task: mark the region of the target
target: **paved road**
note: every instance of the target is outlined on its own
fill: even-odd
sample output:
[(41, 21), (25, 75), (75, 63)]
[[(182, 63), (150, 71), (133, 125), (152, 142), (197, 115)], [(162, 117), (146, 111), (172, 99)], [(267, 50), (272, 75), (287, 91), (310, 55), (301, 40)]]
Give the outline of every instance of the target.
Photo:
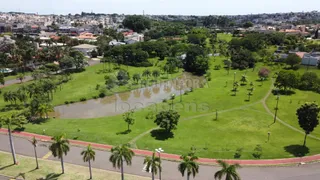
[[(315, 163), (317, 164), (312, 164), (299, 166), (281, 167), (244, 167), (239, 170), (239, 172), (243, 180), (313, 180), (320, 180), (320, 163)], [(163, 167), (162, 180), (175, 180), (186, 179), (181, 177), (181, 174), (177, 170), (178, 163), (169, 161), (163, 161)], [(109, 152), (96, 150), (96, 161), (91, 165), (95, 168), (103, 169), (107, 170), (118, 171), (112, 167), (108, 160), (110, 154)], [(34, 156), (33, 148), (27, 140), (19, 137), (15, 137), (14, 140), (16, 151), (19, 154), (27, 156)], [(137, 157), (139, 156), (133, 158), (132, 166), (125, 167), (125, 172), (132, 174), (151, 177), (150, 174), (142, 171), (143, 167), (143, 157)], [(65, 158), (65, 162), (85, 166), (87, 166), (87, 164), (83, 162), (80, 153), (83, 148), (72, 146), (69, 153)], [(199, 172), (195, 179), (198, 180), (212, 180), (214, 173), (220, 168), (217, 167), (201, 165)], [(0, 134), (0, 151), (10, 152), (9, 145), (8, 136)], [(49, 152), (47, 147), (48, 143), (41, 143), (42, 145), (38, 147), (38, 157), (41, 158), (45, 156)], [(59, 160), (51, 156), (47, 159), (52, 160)], [(2, 180), (1, 176), (0, 180)], [(1, 169), (0, 172), (1, 175)]]

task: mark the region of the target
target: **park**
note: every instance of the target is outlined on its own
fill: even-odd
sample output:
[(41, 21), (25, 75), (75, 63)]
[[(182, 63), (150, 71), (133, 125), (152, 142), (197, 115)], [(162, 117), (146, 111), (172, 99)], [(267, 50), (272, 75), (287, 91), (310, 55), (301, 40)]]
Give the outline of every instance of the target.
[[(253, 33), (241, 34), (212, 31), (204, 28), (192, 28), (188, 33), (178, 32), (179, 38), (175, 40), (169, 38), (111, 47), (106, 42), (113, 36), (118, 36), (114, 30), (106, 29), (97, 44), (99, 49), (91, 52), (95, 57), (88, 57), (79, 52), (68, 47), (60, 49), (50, 47), (35, 53), (40, 65), (38, 69), (31, 72), (25, 72), (25, 64), (20, 62), (19, 67), (23, 72), (13, 76), (2, 77), (0, 103), (0, 127), (8, 130), (11, 148), (13, 147), (11, 132), (23, 132), (52, 137), (53, 144), (48, 146), (53, 156), (60, 158), (64, 174), (63, 157), (69, 150), (69, 140), (111, 145), (111, 155), (109, 160), (115, 168), (121, 169), (123, 179), (123, 160), (118, 154), (124, 153), (125, 162), (130, 165), (134, 150), (145, 150), (153, 152), (152, 156), (145, 158), (144, 162), (148, 170), (152, 165), (152, 178), (161, 168), (161, 161), (154, 150), (160, 147), (168, 154), (181, 155), (179, 170), (183, 174), (187, 163), (194, 164), (194, 177), (198, 170), (198, 165), (194, 162), (201, 158), (248, 160), (293, 158), (320, 154), (320, 131), (318, 116), (320, 109), (317, 104), (320, 99), (320, 66), (306, 66), (301, 64), (302, 59), (293, 52), (285, 58), (281, 58), (275, 52), (279, 50), (280, 44), (287, 48), (286, 52), (297, 46), (307, 48), (318, 46), (311, 42), (305, 42), (303, 38), (295, 36), (286, 36), (280, 33), (266, 34)], [(3, 67), (16, 62), (17, 57), (31, 57), (24, 50), (17, 51), (13, 56), (1, 55), (8, 60), (3, 62)], [(90, 145), (82, 153), (84, 161), (89, 163), (91, 178), (91, 169), (90, 160), (94, 159), (95, 154)], [(28, 37), (22, 37), (19, 48), (28, 46)], [(222, 161), (217, 161), (222, 167), (238, 168), (237, 164), (229, 165)], [(14, 150), (12, 150), (14, 164), (16, 164)], [(57, 147), (62, 144), (62, 152)], [(33, 144), (36, 148), (36, 138)]]

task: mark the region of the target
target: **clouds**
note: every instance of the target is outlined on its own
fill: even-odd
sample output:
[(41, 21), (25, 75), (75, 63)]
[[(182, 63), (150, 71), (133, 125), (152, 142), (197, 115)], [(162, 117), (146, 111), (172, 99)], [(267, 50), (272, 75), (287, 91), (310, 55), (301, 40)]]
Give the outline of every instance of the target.
[(244, 0), (240, 1), (236, 0), (223, 0), (225, 1), (217, 0), (12, 0), (6, 1), (4, 0), (1, 4), (0, 11), (10, 11), (37, 12), (41, 14), (49, 14), (53, 13), (62, 14), (88, 12), (114, 13), (137, 14), (142, 14), (143, 9), (148, 14), (172, 14), (195, 15), (222, 14), (229, 14), (231, 15), (240, 14), (280, 12), (289, 12), (318, 10), (314, 8), (320, 7), (320, 0), (304, 0), (302, 5), (300, 0), (266, 0), (262, 1), (250, 0)]

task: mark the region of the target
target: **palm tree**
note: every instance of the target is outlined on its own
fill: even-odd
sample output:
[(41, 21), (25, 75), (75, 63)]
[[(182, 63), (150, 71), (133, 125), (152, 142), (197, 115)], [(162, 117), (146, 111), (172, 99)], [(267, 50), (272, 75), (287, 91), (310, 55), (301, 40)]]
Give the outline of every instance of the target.
[(116, 167), (121, 169), (121, 179), (124, 180), (123, 162), (125, 161), (127, 165), (131, 165), (132, 157), (134, 156), (134, 152), (130, 149), (129, 149), (128, 145), (124, 144), (126, 145), (117, 146), (112, 148), (111, 151), (112, 155), (110, 156), (109, 160), (113, 165), (114, 168), (116, 168)]
[(90, 143), (87, 147), (87, 149), (82, 151), (81, 154), (83, 156), (83, 160), (84, 162), (88, 162), (89, 164), (90, 179), (92, 179), (92, 175), (91, 164), (91, 160), (93, 160), (94, 162), (95, 158), (95, 151), (92, 149)]
[(61, 160), (62, 174), (64, 174), (64, 169), (63, 154), (66, 155), (67, 155), (68, 151), (70, 150), (69, 145), (69, 141), (65, 138), (65, 134), (60, 134), (62, 135), (58, 135), (51, 138), (53, 139), (50, 139), (54, 142), (49, 146), (49, 149), (54, 157), (58, 157)]
[(53, 112), (54, 110), (52, 105), (47, 103), (43, 103), (45, 104), (40, 104), (40, 106), (39, 106), (37, 111), (38, 111), (40, 118), (42, 118), (45, 113), (46, 117), (47, 118), (48, 118), (48, 114), (49, 112)]
[(147, 157), (144, 159), (144, 163), (146, 166), (146, 171), (149, 172), (151, 171), (152, 175), (152, 180), (154, 180), (154, 175), (156, 175), (159, 169), (159, 172), (161, 172), (161, 159), (155, 155), (155, 153), (154, 151), (152, 157)]
[(191, 156), (183, 155), (179, 158), (182, 159), (182, 162), (179, 164), (178, 169), (182, 175), (183, 177), (185, 173), (186, 170), (187, 172), (187, 180), (189, 180), (189, 178), (192, 173), (193, 177), (199, 172), (199, 164), (194, 161), (198, 159), (198, 157), (194, 155)]
[(15, 126), (22, 127), (23, 125), (26, 121), (26, 117), (15, 112), (10, 115), (2, 116), (0, 119), (0, 128), (4, 125), (6, 125), (8, 130), (9, 139), (11, 151), (13, 158), (14, 165), (15, 164), (17, 164), (16, 156), (15, 151), (14, 145), (11, 132), (12, 126)]
[(237, 168), (242, 167), (238, 164), (229, 165), (228, 163), (227, 163), (221, 160), (217, 160), (218, 164), (222, 166), (222, 168), (221, 170), (216, 172), (214, 175), (215, 179), (217, 179), (221, 180), (223, 176), (226, 176), (225, 180), (240, 180), (240, 176), (239, 175), (236, 171)]
[(39, 166), (38, 161), (36, 148), (38, 143), (37, 139), (34, 137), (30, 140), (30, 141), (34, 148), (35, 157), (36, 161), (36, 169), (39, 169)]
[(160, 75), (160, 71), (158, 70), (153, 70), (152, 75), (155, 79), (157, 82), (157, 79)]
[(151, 71), (149, 69), (145, 69), (143, 72), (142, 76), (146, 77), (148, 81), (149, 76), (151, 75)]

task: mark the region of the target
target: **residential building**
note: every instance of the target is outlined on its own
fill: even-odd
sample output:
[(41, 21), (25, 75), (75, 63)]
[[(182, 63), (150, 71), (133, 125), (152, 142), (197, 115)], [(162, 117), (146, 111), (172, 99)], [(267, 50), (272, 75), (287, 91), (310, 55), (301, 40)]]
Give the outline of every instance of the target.
[(72, 48), (81, 52), (86, 56), (90, 56), (90, 53), (95, 50), (96, 52), (97, 50), (97, 46), (88, 44), (83, 44), (76, 46), (72, 47)]

